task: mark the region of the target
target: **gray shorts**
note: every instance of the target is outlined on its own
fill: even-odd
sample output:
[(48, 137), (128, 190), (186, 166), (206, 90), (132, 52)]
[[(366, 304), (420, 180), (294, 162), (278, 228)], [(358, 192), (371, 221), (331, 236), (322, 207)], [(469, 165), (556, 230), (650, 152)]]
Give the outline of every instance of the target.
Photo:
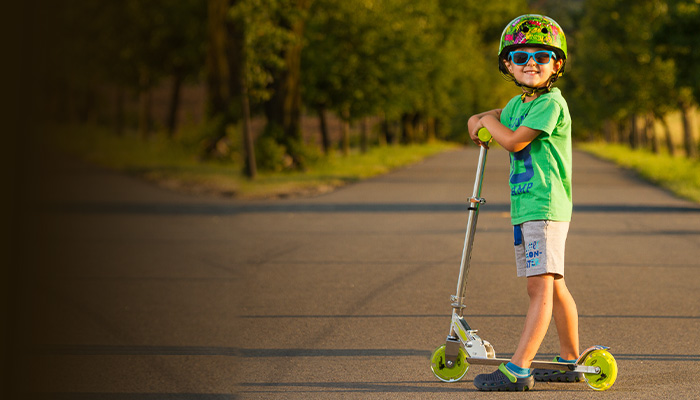
[(565, 244), (569, 227), (569, 222), (538, 220), (530, 221), (514, 226), (514, 241), (517, 272), (517, 277), (527, 277), (551, 273), (564, 277)]

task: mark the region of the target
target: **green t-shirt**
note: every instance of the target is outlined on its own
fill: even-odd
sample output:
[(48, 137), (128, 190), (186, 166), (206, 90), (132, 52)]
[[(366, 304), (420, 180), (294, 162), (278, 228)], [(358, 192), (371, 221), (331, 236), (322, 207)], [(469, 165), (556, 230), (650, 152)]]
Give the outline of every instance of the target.
[(527, 103), (522, 102), (519, 94), (510, 100), (501, 113), (501, 122), (513, 131), (522, 125), (542, 132), (526, 148), (510, 155), (511, 220), (513, 225), (535, 220), (570, 221), (572, 212), (572, 167), (571, 122), (568, 106), (559, 89), (554, 87), (551, 92), (541, 95), (536, 99)]

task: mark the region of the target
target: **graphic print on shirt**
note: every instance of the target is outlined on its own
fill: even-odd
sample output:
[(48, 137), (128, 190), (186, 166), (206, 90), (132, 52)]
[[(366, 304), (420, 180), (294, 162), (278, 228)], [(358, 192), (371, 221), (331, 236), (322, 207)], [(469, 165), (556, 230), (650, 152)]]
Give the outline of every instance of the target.
[[(517, 195), (529, 192), (533, 185), (533, 182), (529, 182), (534, 175), (534, 170), (532, 162), (532, 158), (530, 153), (531, 147), (531, 143), (519, 152), (512, 153), (511, 163), (512, 163), (510, 179), (511, 189), (511, 195)], [(524, 170), (521, 172), (516, 173), (516, 171)], [(522, 163), (522, 167), (520, 167), (520, 163)]]

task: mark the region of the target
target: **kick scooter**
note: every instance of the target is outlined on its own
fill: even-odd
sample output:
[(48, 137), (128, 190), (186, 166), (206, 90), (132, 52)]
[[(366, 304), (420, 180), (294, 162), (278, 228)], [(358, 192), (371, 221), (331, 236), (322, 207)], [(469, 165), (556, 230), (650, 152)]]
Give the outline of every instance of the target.
[[(436, 377), (445, 382), (457, 382), (468, 372), (470, 364), (493, 365), (508, 363), (509, 359), (497, 358), (492, 344), (478, 336), (477, 331), (469, 326), (464, 317), (466, 287), (479, 209), (486, 202), (481, 196), (481, 192), (488, 147), (481, 146), (479, 156), (473, 193), (469, 199), (467, 230), (462, 255), (456, 294), (451, 296), (452, 316), (450, 331), (445, 343), (436, 349), (431, 357), (431, 369)], [(531, 368), (581, 372), (590, 388), (601, 391), (609, 389), (615, 382), (617, 375), (617, 363), (606, 346), (593, 346), (583, 352), (575, 363), (532, 361)], [(483, 127), (478, 134), (481, 141), (487, 144), (491, 139), (491, 134)]]

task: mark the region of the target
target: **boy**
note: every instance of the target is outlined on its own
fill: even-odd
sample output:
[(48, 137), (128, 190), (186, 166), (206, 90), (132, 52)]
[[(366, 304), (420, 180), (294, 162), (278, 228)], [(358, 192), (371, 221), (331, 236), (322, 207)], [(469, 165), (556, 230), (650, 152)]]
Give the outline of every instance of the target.
[(553, 315), (560, 342), (560, 356), (554, 359), (561, 362), (575, 362), (579, 355), (578, 330), (578, 317), (576, 305), (564, 281), (564, 250), (572, 208), (571, 183), (571, 121), (566, 102), (557, 88), (552, 88), (552, 84), (563, 74), (567, 55), (566, 39), (559, 25), (549, 17), (532, 14), (518, 17), (508, 24), (502, 34), (499, 51), (499, 69), (504, 76), (522, 88), (522, 94), (511, 99), (504, 109), (493, 110), (472, 116), (468, 123), (469, 136), (476, 144), (486, 146), (477, 136), (478, 129), (485, 127), (499, 144), (510, 152), (511, 221), (514, 227), (514, 239), (517, 269), (517, 275), (527, 277), (527, 289), (530, 300), (524, 328), (517, 348), (509, 363), (503, 364), (494, 373), (475, 376), (474, 385), (480, 390), (530, 390), (536, 381), (580, 381), (582, 373), (529, 369), (547, 330)]

